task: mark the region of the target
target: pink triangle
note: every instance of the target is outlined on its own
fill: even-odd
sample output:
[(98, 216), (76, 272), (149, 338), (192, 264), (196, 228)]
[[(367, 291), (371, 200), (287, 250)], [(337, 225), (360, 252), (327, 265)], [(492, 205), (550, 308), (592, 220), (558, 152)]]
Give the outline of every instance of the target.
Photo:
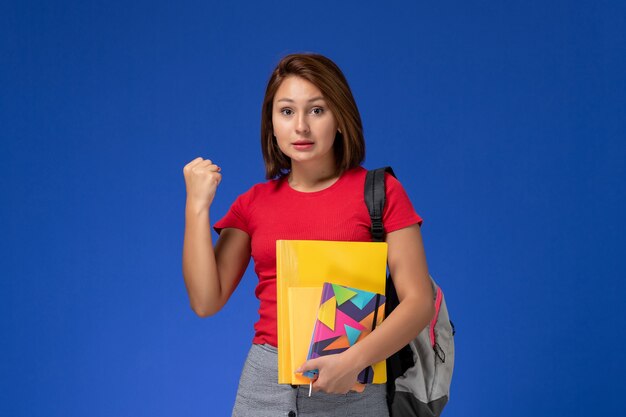
[(353, 319), (349, 316), (342, 312), (342, 311), (338, 309), (336, 310), (335, 327), (334, 332), (324, 325), (317, 325), (315, 336), (315, 342), (319, 341), (337, 337), (341, 336), (346, 334), (344, 325), (347, 325), (355, 329), (360, 330), (365, 330), (366, 328), (358, 322)]

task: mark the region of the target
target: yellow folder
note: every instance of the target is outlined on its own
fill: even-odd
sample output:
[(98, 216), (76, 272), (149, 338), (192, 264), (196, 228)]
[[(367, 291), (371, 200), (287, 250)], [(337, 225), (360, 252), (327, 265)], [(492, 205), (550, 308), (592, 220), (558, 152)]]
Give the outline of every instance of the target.
[[(276, 244), (277, 269), (278, 382), (282, 384), (302, 385), (311, 383), (309, 379), (293, 372), (306, 361), (318, 310), (324, 282), (330, 282), (375, 293), (384, 294), (385, 290), (387, 251), (387, 244), (383, 242), (350, 242), (299, 240), (278, 240)], [(386, 362), (382, 361), (373, 365), (375, 374), (374, 383), (386, 383)]]

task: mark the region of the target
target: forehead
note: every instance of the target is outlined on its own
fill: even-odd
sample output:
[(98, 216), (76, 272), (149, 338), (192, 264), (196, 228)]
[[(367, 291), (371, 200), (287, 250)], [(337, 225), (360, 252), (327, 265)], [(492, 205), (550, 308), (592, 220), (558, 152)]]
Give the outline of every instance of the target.
[(286, 99), (294, 101), (306, 101), (318, 97), (323, 99), (323, 95), (319, 88), (312, 83), (305, 79), (297, 76), (292, 75), (284, 79), (277, 90), (274, 99), (275, 102), (279, 100)]

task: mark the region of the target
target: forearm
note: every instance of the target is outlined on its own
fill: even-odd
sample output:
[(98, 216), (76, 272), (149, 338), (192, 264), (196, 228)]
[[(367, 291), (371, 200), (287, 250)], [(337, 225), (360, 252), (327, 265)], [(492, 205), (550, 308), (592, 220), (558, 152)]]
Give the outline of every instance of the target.
[(405, 298), (383, 322), (369, 335), (351, 347), (343, 353), (348, 363), (354, 363), (360, 370), (364, 368), (387, 358), (399, 350), (413, 339), (428, 325), (434, 314), (434, 304), (431, 297), (425, 296), (415, 296)]
[(213, 314), (221, 308), (221, 288), (211, 234), (210, 222), (208, 209), (198, 207), (191, 202), (187, 201), (185, 213), (185, 228), (183, 250), (183, 274), (192, 309), (200, 316), (205, 316)]

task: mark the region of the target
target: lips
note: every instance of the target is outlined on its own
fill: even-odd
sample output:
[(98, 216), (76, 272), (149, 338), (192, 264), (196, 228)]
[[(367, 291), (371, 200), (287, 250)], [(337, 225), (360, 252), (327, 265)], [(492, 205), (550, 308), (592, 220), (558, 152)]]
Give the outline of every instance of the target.
[(293, 147), (298, 151), (306, 151), (312, 149), (314, 145), (314, 142), (305, 140), (299, 140), (297, 141), (292, 143)]

